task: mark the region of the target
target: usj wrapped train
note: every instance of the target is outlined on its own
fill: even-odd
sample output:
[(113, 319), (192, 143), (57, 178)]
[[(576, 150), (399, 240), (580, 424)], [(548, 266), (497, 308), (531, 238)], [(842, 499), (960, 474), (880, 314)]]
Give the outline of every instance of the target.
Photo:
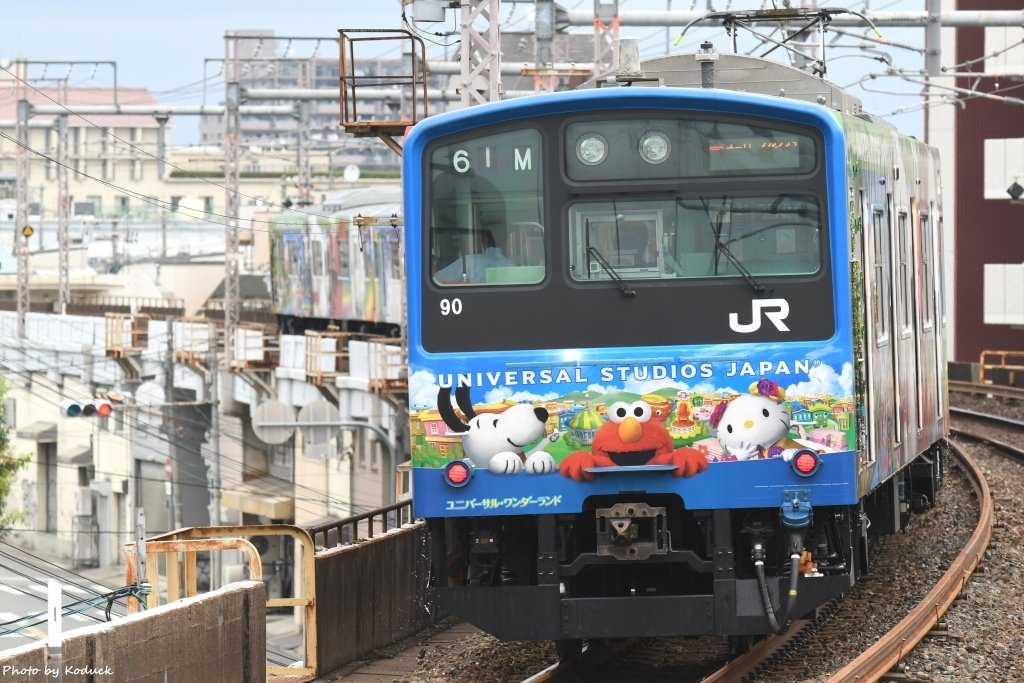
[(609, 80), (594, 87), (494, 103), (429, 118), (413, 128), (404, 148), (413, 513), (429, 521), (432, 587), (444, 609), (503, 639), (551, 639), (570, 649), (589, 638), (714, 634), (734, 636), (738, 645), (777, 630), (848, 590), (868, 568), (877, 537), (908, 528), (912, 514), (932, 507), (942, 480), (941, 439), (947, 431), (939, 159), (935, 150), (864, 111), (851, 94), (793, 67), (736, 54), (715, 55), (716, 88), (702, 88), (701, 62), (689, 54), (645, 62), (641, 75)]
[(301, 326), (314, 326), (316, 320), (353, 329), (364, 329), (387, 333), (399, 330), (403, 320), (405, 278), (399, 217), (401, 210), (397, 192), (389, 188), (369, 187), (352, 193), (342, 209), (326, 213), (320, 210), (297, 210), (276, 215), (268, 221), (270, 245), (271, 277), (275, 312), (287, 321), (301, 319)]

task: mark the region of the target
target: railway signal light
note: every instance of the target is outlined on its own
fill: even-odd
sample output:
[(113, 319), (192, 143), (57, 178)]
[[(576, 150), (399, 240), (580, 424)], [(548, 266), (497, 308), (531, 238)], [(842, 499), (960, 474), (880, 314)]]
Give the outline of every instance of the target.
[(71, 399), (67, 399), (62, 402), (60, 407), (62, 416), (69, 417), (109, 417), (112, 413), (112, 405), (110, 401), (103, 399), (86, 400), (80, 401)]

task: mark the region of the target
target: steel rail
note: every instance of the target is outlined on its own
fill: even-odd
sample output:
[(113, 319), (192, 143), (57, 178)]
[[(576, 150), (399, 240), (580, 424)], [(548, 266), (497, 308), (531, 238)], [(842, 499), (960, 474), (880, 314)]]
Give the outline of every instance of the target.
[(956, 597), (964, 588), (974, 569), (978, 566), (991, 538), (994, 513), (990, 490), (979, 465), (954, 444), (950, 443), (964, 471), (968, 476), (979, 500), (979, 520), (973, 533), (940, 580), (917, 606), (891, 630), (846, 666), (828, 679), (829, 683), (848, 683), (852, 681), (876, 681), (886, 674), (915, 647), (941, 618)]
[(974, 395), (987, 396), (1024, 401), (1024, 389), (1015, 387), (1000, 385), (949, 380), (948, 383), (948, 388), (950, 392)]
[[(983, 443), (996, 449), (1024, 465), (1024, 450), (999, 440), (953, 428), (950, 433), (976, 442)], [(950, 413), (957, 415), (978, 420), (1024, 432), (1024, 421), (1020, 421), (995, 415), (985, 414), (963, 409), (952, 408)]]
[(976, 419), (997, 424), (1001, 426), (1024, 431), (1024, 421), (1020, 421), (996, 415), (985, 413), (981, 413), (967, 409), (952, 407), (950, 411), (952, 415)]
[(702, 683), (723, 683), (742, 680), (749, 674), (753, 673), (756, 669), (808, 629), (812, 622), (808, 620), (795, 620), (786, 631), (780, 634), (770, 636), (758, 642), (747, 652), (729, 661), (719, 669), (702, 679)]

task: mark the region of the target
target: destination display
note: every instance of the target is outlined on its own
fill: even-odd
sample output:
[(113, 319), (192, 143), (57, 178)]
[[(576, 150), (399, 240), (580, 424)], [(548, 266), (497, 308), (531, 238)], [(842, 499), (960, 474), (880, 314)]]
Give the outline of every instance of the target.
[(726, 140), (709, 141), (707, 146), (709, 170), (713, 173), (729, 173), (771, 170), (775, 172), (784, 171), (802, 172), (809, 170), (809, 166), (813, 164), (813, 154), (807, 152), (813, 151), (813, 143), (808, 138), (798, 135), (793, 135), (785, 138), (745, 137), (733, 137)]

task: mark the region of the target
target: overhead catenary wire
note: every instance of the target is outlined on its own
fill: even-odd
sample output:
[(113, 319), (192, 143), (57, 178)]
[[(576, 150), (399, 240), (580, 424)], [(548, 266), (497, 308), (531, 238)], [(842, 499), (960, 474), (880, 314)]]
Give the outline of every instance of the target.
[[(51, 97), (0, 64), (0, 69), (17, 81), (25, 85), (41, 96), (47, 99), (90, 126), (99, 130), (102, 134), (110, 137), (118, 141), (122, 144), (152, 159), (162, 162), (196, 180), (207, 183), (222, 190), (253, 201), (259, 200), (270, 206), (283, 209), (287, 208), (293, 211), (319, 217), (323, 217), (318, 214), (276, 204), (244, 193), (236, 189), (215, 182), (201, 175), (195, 174), (151, 153), (129, 141), (127, 141), (87, 118), (77, 113), (69, 107)], [(5, 135), (9, 139), (16, 141)]]

